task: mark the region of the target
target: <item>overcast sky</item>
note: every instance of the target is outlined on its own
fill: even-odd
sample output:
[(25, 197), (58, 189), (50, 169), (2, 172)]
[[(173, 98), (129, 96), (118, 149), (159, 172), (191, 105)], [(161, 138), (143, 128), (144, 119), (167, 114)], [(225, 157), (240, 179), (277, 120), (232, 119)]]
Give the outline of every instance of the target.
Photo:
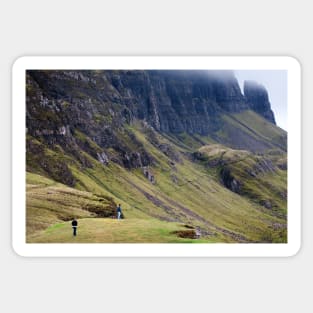
[(237, 78), (242, 91), (243, 93), (243, 82), (246, 80), (252, 80), (256, 81), (261, 84), (267, 89), (272, 110), (274, 111), (274, 113), (277, 125), (287, 131), (287, 70), (234, 70), (235, 74)]

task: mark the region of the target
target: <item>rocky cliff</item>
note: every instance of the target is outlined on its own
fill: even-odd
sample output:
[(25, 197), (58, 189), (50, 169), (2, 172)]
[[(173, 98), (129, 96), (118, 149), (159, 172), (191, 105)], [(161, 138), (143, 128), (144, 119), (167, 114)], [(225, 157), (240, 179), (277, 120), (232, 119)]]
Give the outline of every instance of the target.
[(218, 72), (196, 71), (121, 71), (117, 72), (108, 72), (106, 75), (108, 79), (120, 96), (121, 103), (130, 109), (133, 115), (138, 118), (147, 120), (155, 129), (163, 132), (176, 133), (186, 132), (193, 134), (207, 135), (213, 130), (217, 128), (219, 124), (218, 116), (221, 110), (232, 111), (238, 111), (247, 108), (245, 100), (240, 91), (237, 81), (231, 72), (227, 71), (222, 73)]
[[(59, 146), (72, 155), (85, 167), (90, 166), (90, 161), (79, 151), (83, 151), (105, 164), (111, 160), (127, 168), (136, 168), (153, 164), (153, 158), (149, 152), (133, 135), (127, 126), (137, 121), (141, 121), (156, 131), (174, 136), (188, 135), (202, 137), (197, 139), (202, 144), (206, 144), (208, 139), (236, 148), (260, 151), (275, 147), (285, 150), (286, 137), (283, 133), (273, 144), (268, 142), (266, 138), (255, 134), (250, 128), (224, 120), (226, 117), (234, 119), (234, 114), (251, 110), (273, 123), (275, 119), (271, 110), (267, 92), (264, 87), (252, 82), (245, 82), (244, 96), (232, 71), (168, 70), (135, 70), (85, 71), (29, 70), (27, 74), (26, 107), (26, 123), (28, 137), (27, 146), (30, 158), (36, 158), (37, 152), (35, 137), (49, 146)], [(32, 163), (45, 169), (43, 158)], [(66, 173), (66, 165), (61, 166), (57, 172)], [(74, 182), (67, 174), (67, 180)]]
[[(220, 127), (220, 115), (223, 111), (230, 112), (238, 112), (249, 109), (254, 110), (275, 124), (274, 118), (265, 88), (261, 86), (250, 82), (246, 82), (244, 95), (242, 95), (237, 81), (232, 71), (162, 71), (151, 70), (147, 71), (28, 71), (28, 86), (36, 88), (40, 106), (52, 111), (60, 118), (60, 127), (69, 122), (71, 124), (75, 123), (85, 127), (90, 124), (90, 119), (97, 115), (106, 116), (119, 124), (122, 120), (128, 122), (133, 118), (144, 119), (157, 130), (164, 132), (175, 133), (186, 132), (192, 134), (207, 135)], [(28, 94), (28, 115), (31, 120), (32, 106), (37, 105), (31, 99), (31, 90)], [(32, 128), (33, 124), (28, 123), (28, 127)], [(52, 121), (54, 128), (56, 121)]]
[(274, 124), (276, 124), (274, 114), (272, 110), (271, 109), (271, 105), (269, 101), (268, 93), (265, 87), (262, 85), (254, 81), (245, 81), (244, 84), (244, 95), (248, 104), (250, 108), (262, 116), (266, 119)]

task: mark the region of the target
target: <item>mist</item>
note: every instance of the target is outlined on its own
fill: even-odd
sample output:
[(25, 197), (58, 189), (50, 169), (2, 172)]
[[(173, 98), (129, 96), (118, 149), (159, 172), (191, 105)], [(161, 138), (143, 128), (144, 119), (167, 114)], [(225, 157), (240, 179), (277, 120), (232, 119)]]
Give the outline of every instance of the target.
[(243, 94), (243, 86), (245, 80), (253, 80), (261, 84), (267, 89), (270, 103), (275, 116), (276, 122), (279, 127), (287, 131), (288, 130), (287, 119), (287, 70), (235, 70), (234, 73), (237, 79), (242, 92)]

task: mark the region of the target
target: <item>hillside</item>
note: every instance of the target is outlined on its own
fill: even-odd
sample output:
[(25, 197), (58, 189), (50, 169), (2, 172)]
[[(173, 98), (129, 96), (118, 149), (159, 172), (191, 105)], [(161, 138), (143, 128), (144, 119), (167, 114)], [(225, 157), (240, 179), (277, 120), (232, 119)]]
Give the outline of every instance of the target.
[[(286, 133), (276, 126), (268, 102), (260, 110), (260, 98), (256, 106), (250, 91), (249, 99), (242, 95), (236, 81), (230, 71), (218, 76), (214, 73), (208, 78), (196, 71), (177, 76), (168, 71), (45, 71), (28, 71), (27, 79), (27, 242), (73, 242), (69, 221), (74, 217), (78, 218), (81, 226), (75, 242), (287, 242), (287, 188)], [(120, 221), (112, 220), (117, 202), (122, 204), (124, 219)]]

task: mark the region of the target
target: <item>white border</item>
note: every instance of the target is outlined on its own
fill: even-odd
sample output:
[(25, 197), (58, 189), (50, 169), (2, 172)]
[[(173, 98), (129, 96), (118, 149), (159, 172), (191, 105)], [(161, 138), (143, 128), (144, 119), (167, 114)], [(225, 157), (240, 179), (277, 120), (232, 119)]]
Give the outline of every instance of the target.
[[(301, 89), (300, 85), (301, 77), (301, 68), (299, 62), (291, 57), (209, 57), (172, 57), (149, 57), (145, 56), (129, 57), (41, 57), (27, 57), (16, 59), (12, 69), (12, 99), (13, 103), (12, 116), (12, 245), (15, 252), (21, 256), (33, 256), (48, 257), (52, 256), (101, 257), (202, 257), (213, 256), (217, 257), (234, 256), (256, 257), (261, 256), (293, 256), (300, 250), (301, 244)], [(288, 243), (284, 244), (184, 244), (26, 244), (25, 231), (26, 204), (25, 193), (25, 81), (25, 73), (26, 69), (225, 69), (240, 70), (249, 69), (272, 70), (279, 69), (288, 71), (288, 214)]]

